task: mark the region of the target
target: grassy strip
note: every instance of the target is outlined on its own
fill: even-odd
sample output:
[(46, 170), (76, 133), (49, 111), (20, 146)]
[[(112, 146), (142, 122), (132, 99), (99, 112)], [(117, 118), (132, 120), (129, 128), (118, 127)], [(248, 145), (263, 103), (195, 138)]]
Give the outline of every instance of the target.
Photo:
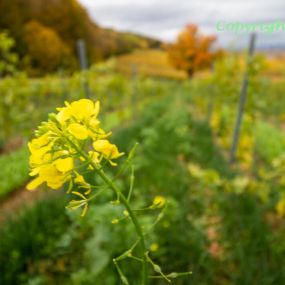
[(284, 133), (277, 128), (265, 122), (258, 122), (254, 130), (254, 133), (256, 137), (256, 150), (258, 154), (262, 159), (268, 163), (269, 163), (276, 158), (281, 156), (285, 151), (285, 137)]
[[(183, 278), (179, 284), (246, 284), (284, 284), (284, 272), (280, 268), (284, 255), (284, 234), (282, 228), (277, 226), (274, 233), (265, 220), (269, 208), (250, 192), (240, 193), (229, 192), (225, 189), (206, 187), (203, 179), (192, 179), (187, 168), (189, 162), (198, 164), (203, 168), (218, 171), (222, 179), (231, 177), (232, 173), (214, 143), (211, 130), (206, 123), (197, 121), (189, 109), (184, 95), (179, 98), (175, 94), (171, 97), (151, 104), (128, 126), (120, 126), (112, 138), (122, 151), (128, 151), (137, 140), (140, 144), (134, 158), (136, 174), (135, 186), (140, 199), (150, 203), (155, 195), (167, 196), (168, 207), (161, 222), (155, 227), (155, 233), (150, 233), (152, 239), (159, 242), (159, 250), (151, 253), (159, 265), (163, 263), (163, 271), (168, 272), (191, 269), (194, 273), (188, 280)], [(118, 283), (112, 260), (118, 253), (120, 248), (126, 246), (126, 236), (131, 237), (132, 230), (131, 226), (115, 227), (109, 222), (121, 212), (121, 208), (115, 208), (104, 200), (99, 200), (91, 207), (87, 216), (79, 222), (76, 218), (77, 213), (65, 215), (62, 210), (66, 202), (60, 197), (47, 204), (45, 200), (27, 212), (6, 227), (0, 234), (3, 246), (0, 250), (0, 263), (4, 265), (0, 277), (0, 284), (60, 284), (113, 285)], [(128, 263), (124, 270), (132, 284), (138, 284), (136, 263)], [(147, 213), (141, 213), (140, 218), (147, 227), (153, 223)], [(128, 189), (129, 177), (126, 172), (120, 181), (122, 189)], [(216, 234), (214, 239), (209, 236), (210, 231)], [(208, 246), (217, 245), (215, 252)], [(7, 263), (6, 259), (14, 261)]]
[[(62, 234), (67, 229), (63, 225), (68, 224), (67, 216), (63, 213), (63, 208), (66, 202), (63, 198), (51, 197), (40, 201), (34, 205), (34, 207), (28, 208), (21, 214), (17, 218), (12, 220), (0, 229), (1, 242), (0, 253), (1, 272), (0, 277), (0, 284), (44, 284), (34, 281), (33, 277), (35, 269), (32, 263), (37, 264), (45, 272), (52, 267), (52, 270), (56, 270), (55, 263), (50, 259), (45, 258), (48, 257), (60, 256), (60, 254), (64, 249), (58, 251), (55, 245), (59, 240)], [(21, 273), (29, 271), (30, 280), (26, 283)], [(10, 264), (4, 260), (11, 260)]]
[(28, 170), (29, 172), (28, 163), (28, 151), (26, 146), (24, 146), (18, 150), (14, 152), (0, 157), (0, 164), (1, 168), (0, 175), (0, 199), (2, 199), (6, 196), (16, 188), (24, 184), (28, 179)]

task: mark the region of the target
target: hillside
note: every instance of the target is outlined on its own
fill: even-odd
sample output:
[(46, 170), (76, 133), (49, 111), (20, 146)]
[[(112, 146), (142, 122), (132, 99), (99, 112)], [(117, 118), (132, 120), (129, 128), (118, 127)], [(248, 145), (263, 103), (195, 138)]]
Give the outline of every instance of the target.
[(152, 47), (160, 45), (159, 41), (133, 34), (119, 32), (101, 27), (92, 21), (84, 8), (75, 0), (13, 0), (13, 6), (10, 0), (0, 0), (0, 31), (8, 31), (9, 35), (16, 40), (15, 51), (19, 55), (21, 68), (39, 70), (43, 72), (49, 72), (55, 70), (60, 66), (64, 66), (70, 69), (74, 69), (77, 67), (76, 54), (76, 41), (79, 39), (84, 39), (87, 46), (89, 61), (94, 62), (110, 56), (128, 52), (136, 48)]
[(142, 50), (136, 50), (131, 53), (117, 57), (116, 62), (116, 67), (118, 71), (126, 75), (130, 75), (135, 72), (141, 75), (145, 75), (164, 78), (185, 79), (187, 78), (187, 74), (184, 72), (176, 69), (170, 64), (167, 53), (163, 50), (147, 49)]

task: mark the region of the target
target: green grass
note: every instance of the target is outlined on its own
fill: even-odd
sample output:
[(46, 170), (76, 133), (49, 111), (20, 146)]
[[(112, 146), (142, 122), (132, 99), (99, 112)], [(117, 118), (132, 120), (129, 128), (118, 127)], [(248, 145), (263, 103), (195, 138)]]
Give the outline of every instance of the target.
[(0, 175), (0, 199), (2, 199), (10, 193), (17, 188), (22, 186), (28, 179), (28, 174), (29, 170), (28, 163), (28, 150), (26, 145), (18, 150), (13, 152), (6, 155), (2, 155), (0, 158), (0, 164), (1, 168)]
[[(142, 205), (149, 205), (155, 195), (163, 195), (170, 201), (164, 216), (150, 235), (150, 241), (158, 243), (158, 250), (150, 254), (166, 273), (192, 270), (193, 275), (175, 280), (172, 284), (181, 285), (222, 285), (240, 284), (247, 285), (260, 285), (285, 284), (285, 275), (281, 265), (285, 255), (284, 223), (276, 219), (273, 228), (268, 220), (274, 214), (271, 200), (267, 203), (262, 202), (254, 192), (236, 193), (224, 188), (206, 185), (205, 181), (192, 178), (188, 170), (189, 163), (198, 164), (201, 168), (216, 171), (222, 179), (226, 178), (230, 181), (234, 175), (215, 142), (211, 129), (202, 117), (200, 120), (191, 106), (193, 99), (191, 92), (179, 84), (172, 85), (166, 84), (157, 91), (165, 95), (160, 99), (147, 105), (142, 112), (137, 113), (135, 119), (127, 124), (120, 125), (120, 117), (110, 116), (105, 122), (105, 127), (117, 128), (110, 140), (118, 145), (119, 149), (127, 153), (137, 140), (139, 144), (134, 160), (135, 170), (135, 182), (133, 200)], [(4, 265), (3, 284), (32, 284), (117, 285), (119, 280), (112, 261), (134, 239), (131, 226), (126, 220), (115, 226), (110, 222), (122, 212), (122, 208), (115, 208), (108, 202), (114, 198), (110, 192), (93, 203), (85, 219), (75, 218), (81, 214), (74, 211), (67, 220), (64, 210), (65, 201), (59, 196), (51, 203), (62, 202), (60, 206), (39, 204), (15, 221), (10, 223), (2, 237), (3, 251), (0, 250), (0, 260)], [(259, 148), (268, 159), (280, 153), (283, 138), (270, 128), (262, 126), (258, 131), (264, 136), (258, 138)], [(216, 239), (221, 249), (221, 255), (216, 256), (208, 251), (211, 241), (207, 233), (214, 228), (216, 232)], [(138, 284), (136, 263), (121, 263), (132, 284)], [(130, 177), (127, 172), (116, 182), (124, 189), (128, 190)], [(152, 221), (149, 213), (141, 213), (138, 218), (146, 225)], [(7, 258), (12, 260), (12, 266), (4, 262)], [(154, 280), (151, 285), (164, 284)]]
[[(0, 230), (0, 284), (6, 285), (19, 284), (43, 284), (41, 283), (31, 283), (38, 271), (47, 272), (57, 271), (57, 266), (52, 261), (52, 257), (57, 256), (62, 256), (63, 244), (58, 244), (60, 238), (66, 229), (63, 225), (68, 223), (68, 218), (64, 212), (65, 198), (56, 196), (56, 197), (45, 199), (38, 202), (32, 208), (26, 209), (15, 219), (2, 226)], [(30, 279), (28, 283), (26, 276), (27, 271)]]
[(255, 131), (256, 139), (256, 148), (257, 152), (262, 159), (269, 163), (274, 159), (278, 157), (284, 153), (285, 151), (285, 135), (279, 130), (273, 126), (267, 123), (263, 122), (259, 122), (256, 127)]

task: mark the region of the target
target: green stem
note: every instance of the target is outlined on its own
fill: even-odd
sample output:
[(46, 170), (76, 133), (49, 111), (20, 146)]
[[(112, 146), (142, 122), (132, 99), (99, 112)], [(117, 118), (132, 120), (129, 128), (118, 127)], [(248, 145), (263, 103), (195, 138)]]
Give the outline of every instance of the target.
[(111, 189), (114, 193), (119, 195), (120, 199), (124, 205), (129, 214), (136, 231), (137, 234), (140, 240), (143, 264), (142, 265), (143, 269), (142, 276), (142, 281), (141, 285), (147, 285), (148, 283), (148, 263), (146, 253), (146, 249), (144, 235), (141, 227), (137, 219), (135, 214), (130, 205), (129, 202), (125, 196), (117, 187), (109, 177), (104, 173), (102, 169), (98, 169), (97, 165), (93, 162), (85, 152), (80, 149), (77, 145), (67, 138), (68, 142), (69, 141), (82, 157), (84, 157), (99, 175), (103, 180)]
[(148, 282), (147, 261), (146, 254), (145, 256), (146, 250), (144, 236), (142, 229), (129, 203), (125, 196), (116, 186), (105, 174), (102, 170), (97, 170), (99, 169), (95, 168), (97, 172), (107, 185), (117, 194), (119, 194), (120, 199), (124, 205), (129, 214), (132, 221), (135, 227), (138, 237), (139, 235), (143, 260), (143, 268), (142, 281), (142, 285), (146, 285)]

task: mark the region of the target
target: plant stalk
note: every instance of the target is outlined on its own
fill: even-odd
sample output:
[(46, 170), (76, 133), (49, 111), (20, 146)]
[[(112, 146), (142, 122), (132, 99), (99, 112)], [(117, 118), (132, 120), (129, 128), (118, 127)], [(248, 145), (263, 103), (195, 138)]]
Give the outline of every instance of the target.
[(106, 175), (102, 169), (98, 169), (97, 165), (92, 161), (90, 160), (89, 156), (70, 140), (66, 138), (68, 140), (81, 156), (85, 158), (86, 160), (93, 168), (103, 180), (111, 189), (115, 194), (118, 194), (121, 200), (129, 214), (129, 215), (134, 226), (137, 234), (140, 240), (143, 264), (142, 265), (142, 280), (141, 285), (147, 285), (148, 283), (148, 263), (146, 255), (146, 249), (144, 236), (143, 231), (134, 212), (131, 207), (129, 203), (129, 202), (125, 196), (117, 187), (110, 178)]

